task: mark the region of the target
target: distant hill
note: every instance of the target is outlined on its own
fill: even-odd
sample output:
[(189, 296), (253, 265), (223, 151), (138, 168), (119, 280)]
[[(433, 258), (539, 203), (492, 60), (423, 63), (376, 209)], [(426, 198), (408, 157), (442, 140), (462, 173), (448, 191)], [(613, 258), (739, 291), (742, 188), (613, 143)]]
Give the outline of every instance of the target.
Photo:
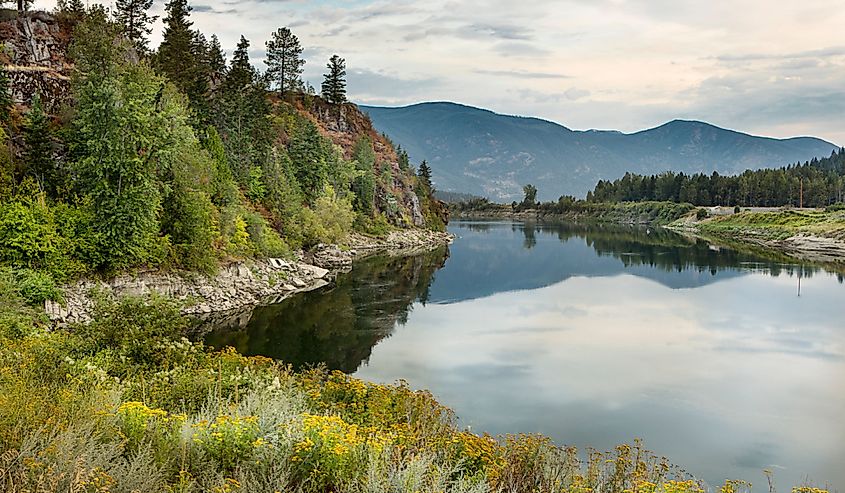
[(724, 129), (698, 121), (675, 120), (655, 128), (629, 134), (613, 131), (574, 131), (556, 123), (536, 118), (501, 115), (491, 111), (452, 103), (437, 102), (394, 108), (361, 106), (362, 110), (369, 114), (375, 127), (405, 149), (415, 163), (425, 159), (431, 164), (435, 185), (440, 190), (475, 194), (499, 201), (522, 199), (522, 186), (530, 182), (539, 188), (539, 199), (550, 200), (566, 193), (582, 197), (601, 179), (616, 179), (628, 171), (644, 174), (653, 174), (669, 170), (688, 173), (717, 171), (721, 174), (735, 174), (748, 169), (781, 166), (818, 157), (829, 156), (837, 146), (820, 139), (809, 137), (782, 139), (759, 137)]

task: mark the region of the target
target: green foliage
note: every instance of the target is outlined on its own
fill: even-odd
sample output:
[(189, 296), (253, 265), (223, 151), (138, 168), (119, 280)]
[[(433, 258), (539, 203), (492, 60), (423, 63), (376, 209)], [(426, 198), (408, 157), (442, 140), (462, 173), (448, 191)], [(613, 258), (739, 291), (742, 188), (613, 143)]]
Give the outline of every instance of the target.
[(293, 136), (289, 148), (289, 154), (293, 163), (295, 176), (300, 186), (307, 204), (313, 205), (318, 197), (322, 194), (327, 178), (327, 144), (313, 123), (305, 121)]
[(260, 202), (266, 196), (267, 192), (264, 182), (264, 174), (261, 167), (253, 166), (250, 170), (246, 186), (245, 194), (251, 201)]
[(346, 64), (344, 59), (335, 54), (329, 60), (327, 67), (328, 71), (324, 76), (324, 80), (321, 88), (322, 96), (329, 104), (341, 104), (346, 102)]
[(42, 305), (47, 300), (58, 301), (62, 301), (62, 292), (52, 277), (48, 273), (26, 269), (13, 270), (14, 284), (18, 292), (28, 304), (36, 306)]
[[(76, 164), (82, 188), (90, 198), (100, 250), (106, 268), (120, 268), (154, 259), (161, 194), (156, 183), (156, 175), (162, 160), (172, 159), (173, 141), (184, 135), (171, 133), (180, 120), (178, 104), (169, 104), (161, 109), (163, 82), (144, 64), (128, 64), (120, 58), (125, 45), (113, 42), (116, 28), (101, 16), (91, 16), (85, 20), (77, 31), (74, 49), (78, 53), (77, 62), (85, 77), (74, 80), (74, 92), (79, 105), (74, 123), (80, 159)], [(101, 52), (101, 58), (92, 58), (92, 51)]]
[(332, 186), (327, 186), (324, 192), (316, 201), (312, 209), (303, 209), (303, 219), (304, 240), (306, 245), (314, 245), (318, 243), (336, 243), (341, 240), (350, 232), (355, 219), (355, 214), (349, 198), (338, 198)]
[(217, 210), (212, 202), (210, 194), (211, 184), (211, 176), (215, 170), (205, 153), (199, 152), (192, 154), (181, 154), (171, 168), (173, 176), (170, 193), (165, 202), (162, 231), (169, 235), (175, 262), (184, 268), (209, 272), (215, 268), (217, 259), (214, 244), (219, 235), (217, 227)]
[(530, 184), (523, 186), (524, 197), (520, 207), (527, 208), (531, 208), (535, 206), (537, 202), (536, 199), (537, 193), (538, 191), (536, 187)]
[(434, 191), (432, 180), (432, 172), (430, 167), (424, 159), (420, 164), (419, 169), (417, 175), (422, 183), (424, 184), (427, 189), (431, 190), (432, 195)]
[(698, 208), (696, 211), (696, 219), (701, 220), (706, 219), (709, 215), (708, 211), (704, 208)]
[(201, 106), (205, 99), (208, 90), (207, 67), (203, 63), (205, 56), (205, 48), (197, 33), (191, 29), (192, 23), (189, 19), (191, 9), (186, 0), (169, 0), (165, 6), (167, 14), (164, 20), (165, 27), (162, 40), (154, 59), (157, 70), (165, 75), (183, 94), (187, 95), (193, 107)]
[(841, 201), (845, 198), (845, 148), (824, 159), (818, 159), (777, 169), (750, 170), (736, 176), (722, 176), (717, 173), (686, 175), (682, 173), (667, 172), (659, 175), (645, 176), (628, 173), (622, 178), (611, 182), (600, 180), (589, 196), (591, 201), (664, 201), (687, 202), (702, 206), (780, 207), (787, 206), (823, 207)]
[(115, 17), (117, 22), (121, 25), (124, 36), (133, 43), (136, 49), (140, 53), (146, 53), (148, 41), (147, 37), (152, 31), (151, 23), (155, 21), (156, 16), (150, 16), (148, 12), (153, 3), (153, 0), (116, 0), (115, 5)]
[[(10, 123), (12, 103), (10, 87), (10, 82), (7, 74), (5, 68), (0, 67), (0, 128), (5, 127)], [(0, 43), (0, 50), (4, 46)]]
[(75, 348), (83, 354), (91, 354), (106, 350), (113, 352), (116, 360), (112, 363), (118, 375), (123, 376), (137, 368), (158, 369), (167, 368), (166, 353), (161, 351), (159, 346), (162, 341), (179, 340), (189, 327), (189, 320), (181, 315), (179, 311), (180, 305), (173, 300), (157, 296), (147, 298), (135, 297), (127, 297), (117, 300), (101, 295), (96, 300), (90, 323), (77, 325), (72, 329), (77, 336)]
[(272, 39), (266, 42), (267, 54), (266, 64), (268, 68), (267, 74), (282, 95), (293, 92), (298, 92), (302, 90), (302, 83), (301, 76), (305, 62), (301, 57), (303, 50), (297, 37), (285, 26), (272, 33)]
[(40, 190), (47, 193), (50, 197), (55, 197), (59, 183), (59, 179), (52, 153), (52, 146), (49, 119), (43, 110), (40, 97), (37, 93), (33, 98), (32, 106), (24, 122), (23, 130), (24, 144), (24, 166), (27, 174), (32, 175), (38, 184)]
[(375, 205), (374, 201), (375, 197), (375, 177), (373, 171), (376, 161), (376, 157), (373, 147), (372, 141), (367, 137), (361, 137), (355, 144), (353, 152), (356, 169), (360, 172), (354, 180), (352, 184), (352, 190), (355, 195), (354, 205), (357, 212), (366, 216), (370, 216), (373, 214)]
[(70, 258), (73, 247), (72, 242), (59, 233), (53, 212), (42, 200), (19, 201), (0, 203), (0, 263), (17, 267), (46, 270), (60, 280), (77, 273), (78, 268)]

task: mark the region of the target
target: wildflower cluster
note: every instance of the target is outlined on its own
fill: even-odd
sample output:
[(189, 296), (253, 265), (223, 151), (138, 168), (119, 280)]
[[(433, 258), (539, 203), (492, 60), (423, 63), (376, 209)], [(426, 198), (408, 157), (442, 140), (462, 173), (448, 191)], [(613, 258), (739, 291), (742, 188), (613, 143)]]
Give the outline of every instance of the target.
[(261, 437), (256, 416), (239, 416), (219, 415), (212, 421), (201, 421), (192, 425), (193, 430), (192, 441), (219, 463), (224, 470), (231, 471), (241, 462), (251, 459), (255, 450), (269, 444)]

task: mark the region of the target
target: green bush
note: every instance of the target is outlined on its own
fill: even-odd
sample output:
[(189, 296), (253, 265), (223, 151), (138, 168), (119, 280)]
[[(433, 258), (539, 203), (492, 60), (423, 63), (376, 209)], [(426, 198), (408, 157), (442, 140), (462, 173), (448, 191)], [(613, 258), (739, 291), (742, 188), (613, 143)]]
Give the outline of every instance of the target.
[(348, 197), (340, 198), (336, 196), (333, 187), (327, 186), (324, 192), (315, 202), (313, 209), (303, 209), (302, 214), (303, 235), (307, 246), (315, 245), (319, 243), (338, 243), (351, 231), (355, 216), (352, 205)]
[(703, 208), (698, 208), (696, 212), (696, 219), (698, 220), (702, 220), (708, 217), (709, 215), (707, 210)]
[(30, 269), (19, 269), (14, 272), (15, 281), (17, 290), (29, 305), (42, 305), (47, 300), (58, 301), (62, 301), (62, 291), (57, 286), (54, 280), (49, 274), (39, 271), (34, 271)]

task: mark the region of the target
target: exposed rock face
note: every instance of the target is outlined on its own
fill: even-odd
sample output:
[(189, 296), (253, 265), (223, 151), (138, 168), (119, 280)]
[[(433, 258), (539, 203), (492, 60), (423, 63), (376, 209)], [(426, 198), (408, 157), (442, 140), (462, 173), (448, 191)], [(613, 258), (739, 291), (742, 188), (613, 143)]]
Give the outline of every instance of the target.
[(50, 14), (43, 12), (34, 12), (20, 15), (16, 18), (0, 23), (0, 37), (5, 49), (2, 60), (5, 69), (10, 77), (13, 102), (29, 107), (35, 94), (39, 94), (47, 112), (56, 113), (60, 106), (69, 96), (72, 65), (67, 61), (67, 51), (69, 43), (69, 28), (65, 27)]
[(158, 294), (187, 302), (182, 313), (199, 315), (232, 310), (264, 303), (274, 303), (296, 293), (317, 289), (330, 283), (329, 270), (320, 267), (281, 259), (271, 258), (260, 261), (236, 263), (223, 268), (216, 276), (210, 277), (194, 273), (178, 273), (144, 272), (133, 275), (125, 274), (108, 281), (83, 280), (65, 289), (65, 305), (49, 301), (45, 302), (45, 311), (52, 321), (59, 325), (90, 320), (94, 292), (98, 290), (113, 296)]
[(377, 239), (355, 234), (346, 239), (346, 249), (333, 245), (321, 245), (305, 259), (300, 256), (297, 261), (274, 258), (234, 263), (222, 268), (214, 277), (188, 272), (165, 272), (153, 271), (121, 275), (107, 281), (93, 280), (82, 280), (64, 289), (64, 304), (49, 301), (45, 302), (45, 312), (56, 325), (90, 321), (96, 290), (114, 296), (158, 294), (187, 302), (182, 312), (207, 319), (221, 313), (222, 317), (242, 316), (237, 310), (245, 310), (257, 305), (276, 303), (294, 294), (318, 289), (332, 282), (337, 272), (351, 269), (353, 260), (380, 252), (405, 255), (430, 251), (442, 245), (450, 243), (454, 237), (450, 234), (423, 230), (394, 231), (387, 238)]

